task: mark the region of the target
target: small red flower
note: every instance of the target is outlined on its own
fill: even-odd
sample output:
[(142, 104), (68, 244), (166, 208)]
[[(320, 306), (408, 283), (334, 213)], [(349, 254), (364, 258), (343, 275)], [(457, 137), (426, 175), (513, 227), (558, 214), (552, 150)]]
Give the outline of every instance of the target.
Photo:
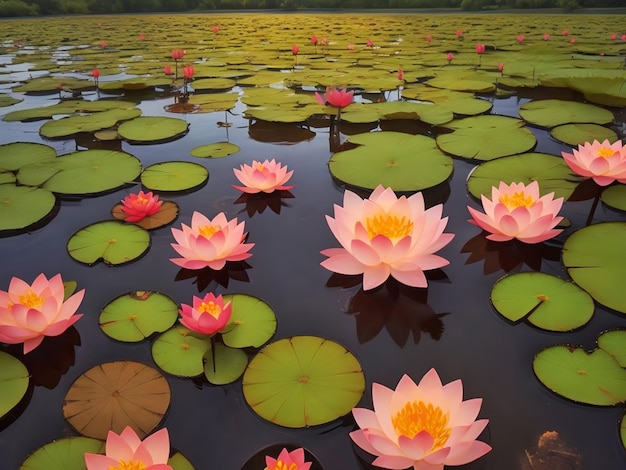
[(299, 51), (299, 47), (295, 44), (293, 44), (292, 47), (292, 55), (298, 55)]
[(192, 78), (194, 74), (194, 70), (193, 66), (189, 65), (190, 66), (186, 66), (183, 68), (183, 72), (185, 79), (190, 79)]
[(100, 71), (96, 68), (95, 67), (92, 71), (92, 76), (96, 79), (98, 79), (100, 75)]

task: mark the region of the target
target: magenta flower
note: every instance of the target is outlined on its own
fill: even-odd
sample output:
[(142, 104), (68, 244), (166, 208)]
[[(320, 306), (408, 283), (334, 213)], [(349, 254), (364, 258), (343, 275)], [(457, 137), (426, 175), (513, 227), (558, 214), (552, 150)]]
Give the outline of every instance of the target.
[(476, 52), (479, 54), (483, 54), (485, 51), (486, 47), (484, 43), (477, 43), (475, 47)]
[(121, 209), (127, 216), (124, 220), (127, 222), (138, 222), (144, 219), (144, 218), (158, 213), (162, 205), (162, 201), (159, 201), (159, 196), (155, 195), (151, 192), (145, 193), (141, 191), (137, 194), (130, 194), (123, 199)]
[(272, 159), (271, 161), (266, 159), (264, 162), (253, 161), (252, 165), (242, 164), (239, 169), (233, 169), (236, 177), (244, 186), (233, 185), (233, 187), (246, 193), (260, 193), (258, 192), (270, 193), (276, 190), (289, 190), (295, 186), (284, 185), (292, 176), (293, 170), (287, 172), (287, 166), (284, 166)]
[(610, 140), (604, 140), (601, 144), (595, 139), (592, 144), (588, 142), (578, 146), (578, 149), (573, 149), (573, 153), (562, 152), (562, 155), (569, 167), (577, 174), (588, 178), (591, 177), (599, 186), (606, 186), (612, 183), (616, 180), (621, 183), (626, 183), (626, 148), (621, 141), (617, 141), (611, 145)]
[(454, 57), (453, 53), (448, 53), (446, 57), (448, 63), (452, 63), (450, 62), (452, 61)]
[(335, 88), (327, 87), (326, 92), (323, 96), (316, 92), (315, 97), (318, 102), (323, 105), (329, 104), (330, 105), (337, 108), (343, 108), (347, 106), (353, 102), (353, 96), (354, 92)]
[(182, 304), (179, 312), (181, 316), (180, 321), (183, 325), (189, 329), (202, 334), (212, 335), (226, 327), (232, 313), (231, 301), (224, 303), (222, 296), (215, 297), (213, 293), (207, 293), (202, 299), (193, 295), (193, 305)]
[(266, 465), (265, 470), (309, 470), (312, 464), (311, 462), (305, 462), (304, 448), (299, 448), (290, 452), (284, 447), (276, 459), (270, 456), (266, 456)]

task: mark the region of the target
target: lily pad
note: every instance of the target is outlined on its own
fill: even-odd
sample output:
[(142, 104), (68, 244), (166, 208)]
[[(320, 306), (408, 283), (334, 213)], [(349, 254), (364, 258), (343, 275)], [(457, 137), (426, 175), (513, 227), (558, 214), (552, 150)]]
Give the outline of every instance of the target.
[(55, 149), (49, 146), (37, 143), (23, 142), (16, 142), (7, 144), (0, 145), (0, 172), (9, 171), (17, 171), (22, 167), (34, 163), (49, 163), (55, 160), (57, 156)]
[(189, 162), (165, 162), (155, 164), (148, 167), (141, 173), (141, 181), (144, 186), (150, 190), (165, 191), (182, 191), (191, 189), (199, 186), (206, 182), (209, 176), (207, 169), (201, 165)]
[(224, 301), (231, 301), (232, 312), (230, 320), (225, 333), (222, 334), (222, 338), (225, 344), (233, 348), (259, 347), (269, 340), (275, 332), (276, 328), (276, 316), (270, 306), (260, 299), (255, 297), (243, 294), (231, 294), (224, 296)]
[(620, 424), (620, 437), (623, 448), (626, 450), (626, 412), (625, 412), (621, 419)]
[(51, 139), (72, 136), (81, 132), (93, 132), (113, 127), (119, 122), (136, 118), (141, 115), (141, 110), (135, 108), (130, 109), (114, 109), (89, 115), (70, 116), (70, 117), (49, 121), (40, 127), (40, 135), (46, 138)]
[(140, 144), (146, 144), (159, 143), (171, 141), (183, 136), (188, 132), (189, 124), (185, 120), (169, 117), (146, 116), (137, 118), (123, 123), (118, 127), (118, 133), (123, 139), (131, 143)]
[(193, 466), (189, 460), (179, 452), (178, 452), (168, 459), (168, 465), (172, 467), (172, 470), (194, 470)]
[(365, 381), (361, 366), (353, 355), (341, 345), (327, 339), (310, 336), (297, 336), (280, 340), (267, 346), (250, 361), (243, 378), (243, 390), (246, 401), (259, 416), (273, 423), (290, 428), (299, 428), (327, 423), (345, 415), (359, 402), (364, 391)]
[[(163, 201), (163, 202), (158, 212), (152, 215), (148, 216), (137, 222), (132, 222), (135, 224), (147, 230), (152, 230), (161, 227), (170, 223), (178, 217), (179, 211), (179, 206), (175, 202), (169, 201)], [(111, 211), (114, 218), (124, 221), (128, 217), (126, 213), (122, 211), (122, 204), (116, 204)]]
[(156, 364), (163, 370), (173, 375), (184, 377), (194, 377), (202, 374), (204, 370), (203, 357), (211, 347), (211, 340), (209, 336), (194, 332), (178, 324), (161, 335), (155, 340), (152, 346), (152, 356)]
[(194, 90), (210, 91), (225, 90), (231, 89), (232, 87), (236, 85), (236, 81), (231, 79), (223, 78), (205, 78), (201, 79), (195, 80), (192, 83)]
[(83, 435), (100, 439), (106, 439), (109, 429), (119, 434), (127, 426), (131, 426), (140, 438), (144, 438), (158, 426), (169, 407), (171, 396), (171, 391), (167, 380), (155, 369), (144, 364), (131, 361), (117, 361), (98, 365), (85, 372), (72, 384), (64, 398), (63, 414), (71, 426)]
[(232, 348), (216, 342), (213, 348), (210, 348), (205, 355), (204, 373), (209, 382), (216, 385), (222, 385), (234, 382), (242, 375), (248, 364), (248, 359), (246, 353), (240, 349)]
[(178, 306), (172, 299), (162, 293), (149, 291), (135, 291), (116, 298), (105, 306), (99, 317), (99, 324), (104, 333), (110, 337), (119, 341), (130, 342), (136, 342), (141, 341), (156, 332), (163, 332), (172, 327), (178, 318)]
[(598, 302), (621, 313), (626, 313), (626, 289), (624, 289), (623, 281), (626, 277), (626, 251), (623, 246), (626, 239), (626, 222), (606, 222), (587, 226), (574, 232), (564, 243), (562, 254), (562, 261), (572, 279)]
[(6, 352), (0, 351), (0, 417), (4, 416), (8, 412), (19, 403), (26, 393), (29, 382), (29, 372), (21, 361)]
[(491, 300), (494, 307), (500, 314), (509, 320), (515, 322), (525, 319), (539, 328), (550, 331), (570, 331), (585, 325), (592, 317), (594, 310), (594, 304), (592, 298), (584, 291), (574, 284), (552, 275), (539, 272), (524, 272), (506, 276), (499, 280), (494, 286), (491, 293)]
[(336, 153), (329, 160), (329, 170), (334, 177), (347, 184), (361, 188), (372, 189), (381, 184), (396, 191), (417, 191), (433, 187), (445, 181), (451, 176), (453, 169), (453, 160), (438, 149), (434, 140), (425, 136), (383, 131), (356, 135), (349, 138), (349, 142), (359, 145), (356, 148)]
[(536, 355), (533, 361), (533, 369), (539, 380), (548, 388), (554, 392), (576, 402), (602, 406), (610, 406), (626, 401), (626, 369), (622, 368), (609, 353), (601, 349), (597, 349), (590, 353), (582, 349), (564, 345), (556, 345), (545, 348)]
[(576, 123), (572, 124), (566, 124), (555, 127), (551, 129), (550, 133), (552, 137), (573, 147), (595, 140), (602, 143), (605, 139), (614, 142), (617, 140), (617, 134), (610, 128), (595, 124), (589, 123)]
[(611, 123), (614, 117), (612, 112), (603, 108), (591, 104), (572, 101), (567, 101), (555, 99), (529, 101), (520, 107), (519, 113), (522, 118), (528, 122), (537, 126), (549, 128), (564, 124), (573, 123), (593, 123), (601, 125)]
[(74, 233), (68, 242), (67, 249), (71, 257), (80, 262), (91, 265), (102, 259), (105, 264), (117, 265), (129, 262), (143, 255), (148, 249), (150, 245), (150, 237), (147, 231), (133, 224), (126, 224), (116, 221), (103, 221), (88, 226)]
[(608, 187), (602, 192), (601, 197), (602, 202), (611, 208), (623, 211), (626, 211), (626, 185), (622, 184), (617, 184)]
[(0, 231), (5, 230), (16, 230), (25, 228), (39, 221), (48, 215), (53, 209), (56, 202), (56, 198), (53, 193), (44, 189), (25, 186), (17, 186), (13, 184), (0, 184)]
[(239, 151), (240, 147), (236, 145), (229, 142), (218, 142), (211, 144), (203, 145), (195, 148), (191, 150), (190, 154), (195, 157), (204, 158), (221, 158), (235, 153)]
[(74, 470), (85, 469), (84, 453), (91, 453), (101, 454), (105, 452), (105, 442), (101, 440), (87, 437), (71, 437), (62, 439), (55, 440), (41, 447), (31, 454), (20, 466), (18, 470)]
[(82, 113), (90, 113), (104, 111), (112, 109), (130, 109), (134, 108), (136, 104), (128, 101), (108, 100), (97, 100), (93, 101), (79, 100), (66, 100), (54, 105), (19, 110), (6, 114), (2, 120), (11, 122), (18, 121), (29, 121), (50, 118), (57, 115), (72, 115)]
[(617, 329), (604, 332), (598, 337), (597, 342), (599, 347), (610, 354), (618, 363), (622, 367), (626, 367), (626, 329)]

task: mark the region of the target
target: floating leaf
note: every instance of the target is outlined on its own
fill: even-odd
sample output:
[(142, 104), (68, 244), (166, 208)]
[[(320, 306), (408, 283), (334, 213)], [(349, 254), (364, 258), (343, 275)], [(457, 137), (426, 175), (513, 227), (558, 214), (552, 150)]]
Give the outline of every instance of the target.
[(99, 439), (95, 439), (86, 437), (71, 437), (53, 441), (36, 450), (25, 460), (19, 468), (19, 470), (82, 470), (86, 468), (84, 457), (85, 453), (103, 454), (105, 451), (105, 442)]
[(102, 259), (105, 264), (117, 265), (129, 262), (143, 255), (150, 246), (150, 237), (147, 231), (133, 224), (126, 224), (116, 221), (103, 221), (88, 226), (74, 233), (68, 242), (67, 247), (70, 256), (76, 260), (86, 264), (93, 264)]
[(210, 348), (205, 355), (204, 373), (207, 379), (210, 383), (217, 385), (222, 385), (234, 382), (242, 375), (248, 363), (248, 359), (246, 353), (240, 349), (232, 348), (219, 343), (215, 343), (214, 348)]
[[(131, 222), (147, 230), (150, 230), (158, 228), (168, 224), (175, 220), (178, 216), (179, 212), (179, 207), (175, 202), (169, 201), (163, 201), (163, 202), (158, 212), (152, 215), (147, 216), (138, 222)], [(112, 214), (116, 219), (124, 221), (128, 217), (126, 213), (122, 211), (122, 204), (116, 204), (112, 210)]]
[(595, 140), (602, 142), (606, 139), (614, 143), (617, 139), (617, 135), (612, 129), (592, 123), (577, 123), (573, 124), (566, 124), (555, 127), (549, 131), (552, 137), (573, 147)]
[(233, 348), (259, 347), (269, 340), (276, 330), (276, 316), (270, 306), (260, 299), (255, 297), (243, 294), (232, 294), (224, 296), (224, 301), (232, 301), (232, 314), (225, 333), (222, 334), (222, 338), (225, 344)]
[(120, 434), (126, 426), (130, 426), (142, 439), (153, 431), (163, 418), (170, 404), (171, 394), (168, 382), (156, 369), (137, 362), (127, 361), (117, 361), (98, 365), (85, 372), (72, 384), (64, 398), (63, 414), (72, 427), (85, 436), (101, 439), (106, 439), (109, 429)]
[(6, 352), (0, 351), (0, 417), (2, 417), (18, 404), (25, 394), (28, 388), (29, 380), (29, 372), (21, 361)]
[(598, 336), (597, 342), (599, 347), (610, 354), (618, 363), (622, 367), (626, 367), (626, 330), (622, 329), (613, 330), (607, 331)]
[(147, 116), (138, 118), (122, 123), (118, 128), (118, 133), (123, 139), (136, 144), (148, 144), (165, 142), (177, 139), (187, 133), (189, 125), (185, 120), (168, 117), (163, 117)]
[(56, 197), (49, 191), (44, 189), (25, 186), (17, 186), (13, 184), (0, 184), (0, 231), (5, 230), (12, 230), (23, 229), (39, 221), (48, 215), (54, 208), (56, 201)]
[(217, 142), (219, 143), (208, 144), (193, 148), (190, 153), (193, 157), (205, 158), (209, 157), (214, 158), (221, 158), (235, 153), (239, 151), (240, 147), (236, 145), (229, 142)]
[(618, 184), (607, 187), (602, 193), (601, 198), (602, 202), (613, 209), (617, 209), (622, 211), (626, 211), (626, 185), (622, 184)]
[(194, 332), (178, 324), (161, 335), (155, 340), (152, 346), (152, 355), (156, 364), (164, 371), (177, 376), (188, 377), (194, 377), (200, 375), (204, 372), (203, 358), (206, 353), (211, 347), (211, 341), (209, 336)]
[(14, 171), (18, 170), (22, 167), (34, 163), (49, 163), (55, 160), (57, 156), (55, 149), (49, 146), (36, 143), (17, 142), (0, 145), (0, 172), (7, 171)]
[(572, 101), (567, 101), (555, 99), (529, 101), (520, 107), (519, 113), (521, 117), (529, 123), (548, 128), (569, 123), (593, 123), (601, 125), (611, 123), (614, 117), (612, 112), (603, 108), (591, 104)]
[(150, 190), (165, 191), (179, 191), (188, 190), (199, 186), (208, 180), (208, 171), (201, 165), (189, 162), (165, 162), (155, 164), (148, 167), (141, 173), (141, 181), (144, 186)]
[(192, 87), (196, 90), (209, 91), (226, 90), (230, 89), (236, 85), (236, 82), (233, 80), (225, 78), (205, 78), (201, 79), (195, 80), (192, 83)]
[(41, 136), (51, 139), (72, 136), (81, 132), (93, 132), (112, 127), (114, 127), (118, 122), (136, 118), (141, 115), (141, 110), (134, 108), (130, 109), (115, 109), (88, 115), (73, 116), (47, 122), (41, 126), (39, 131)]
[(162, 293), (149, 291), (135, 291), (116, 298), (105, 306), (99, 317), (99, 324), (104, 333), (118, 341), (131, 342), (141, 341), (156, 332), (163, 332), (173, 326), (178, 317), (178, 306), (172, 299)]
[(172, 467), (172, 470), (194, 470), (193, 466), (186, 457), (179, 452), (175, 453), (168, 461), (168, 465)]
[(364, 391), (365, 383), (364, 376), (360, 365), (354, 356), (342, 346), (330, 340), (311, 336), (297, 336), (280, 340), (267, 346), (250, 361), (243, 378), (243, 390), (245, 399), (255, 412), (265, 419), (276, 424), (291, 428), (298, 428), (326, 423), (345, 415), (359, 402)]
[(55, 105), (33, 108), (16, 111), (6, 114), (3, 118), (4, 121), (27, 121), (50, 118), (56, 115), (68, 115), (98, 112), (113, 109), (133, 109), (137, 104), (128, 101), (108, 100), (96, 100), (92, 101), (82, 100), (65, 100)]

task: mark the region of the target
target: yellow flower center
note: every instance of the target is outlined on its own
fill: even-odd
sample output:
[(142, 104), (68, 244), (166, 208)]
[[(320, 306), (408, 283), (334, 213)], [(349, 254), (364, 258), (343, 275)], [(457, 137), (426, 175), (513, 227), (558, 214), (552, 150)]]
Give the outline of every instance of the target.
[(221, 230), (221, 226), (208, 225), (204, 225), (206, 226), (199, 227), (198, 232), (203, 236), (208, 239), (212, 237), (215, 233)]
[(597, 156), (601, 157), (606, 158), (612, 157), (616, 152), (612, 148), (608, 147), (602, 147), (597, 150)]
[(44, 303), (44, 299), (31, 290), (28, 290), (26, 294), (19, 296), (19, 303), (29, 308), (39, 308)]
[(260, 171), (261, 173), (264, 169), (264, 167), (262, 163), (258, 162), (254, 162), (253, 167), (254, 169)]
[(509, 210), (513, 210), (519, 207), (524, 207), (528, 208), (534, 205), (535, 201), (531, 195), (526, 195), (523, 190), (520, 192), (515, 192), (513, 195), (505, 194), (499, 197), (499, 202), (505, 205)]
[(218, 318), (222, 311), (221, 306), (212, 301), (206, 302), (203, 301), (199, 306), (197, 310), (201, 313), (207, 313), (217, 318)]
[(436, 407), (429, 403), (427, 404), (422, 401), (407, 402), (403, 408), (395, 414), (392, 420), (392, 424), (397, 434), (412, 438), (420, 432), (425, 431), (433, 437), (434, 441), (432, 449), (433, 452), (443, 447), (450, 436), (451, 430), (448, 426), (449, 414), (443, 412), (440, 407)]
[(283, 461), (279, 460), (278, 459), (275, 466), (275, 470), (298, 470), (298, 465), (295, 463), (291, 463), (288, 467)]
[(148, 201), (148, 199), (144, 197), (140, 196), (137, 197), (137, 202), (142, 205), (145, 205)]
[(128, 462), (121, 460), (115, 467), (111, 466), (107, 470), (144, 470), (147, 468), (143, 462), (139, 461), (128, 461)]
[(382, 235), (390, 239), (399, 239), (411, 234), (413, 230), (413, 222), (405, 216), (400, 217), (396, 215), (386, 214), (377, 214), (366, 219), (365, 225), (369, 238), (371, 239), (378, 235)]

